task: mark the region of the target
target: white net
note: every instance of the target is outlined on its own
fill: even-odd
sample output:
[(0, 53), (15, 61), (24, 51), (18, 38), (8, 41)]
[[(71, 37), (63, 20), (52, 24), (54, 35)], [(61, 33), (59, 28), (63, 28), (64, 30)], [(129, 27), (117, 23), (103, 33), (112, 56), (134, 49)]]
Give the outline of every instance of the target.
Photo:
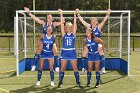
[[(129, 41), (129, 33), (128, 24), (129, 26), (128, 19), (128, 13), (125, 14), (121, 16), (121, 14), (124, 12), (116, 12), (118, 13), (112, 12), (110, 17), (109, 20), (108, 18), (109, 22), (106, 22), (102, 30), (101, 37), (105, 42), (106, 43), (105, 48), (105, 56), (109, 58), (121, 58), (127, 61), (128, 63), (128, 55), (129, 49), (128, 45)], [(18, 56), (19, 61), (23, 60), (25, 57), (25, 51), (27, 55), (26, 58), (33, 58), (37, 48), (37, 42), (36, 44), (37, 39), (42, 32), (42, 26), (37, 23), (35, 23), (35, 28), (34, 25), (34, 20), (30, 17), (27, 14), (27, 18), (26, 16), (25, 20), (23, 16), (18, 17)], [(83, 49), (83, 41), (85, 34), (85, 28), (79, 20), (77, 18), (77, 26), (78, 26), (76, 39), (75, 46), (77, 50), (77, 54), (79, 58), (81, 57)], [(56, 27), (54, 35), (55, 33), (56, 37), (56, 42), (59, 52), (59, 56), (62, 48), (62, 42), (60, 30), (60, 27)], [(84, 19), (86, 21), (89, 23), (90, 23), (90, 18), (93, 17), (93, 13), (89, 13), (85, 14), (81, 14), (81, 15)], [(67, 11), (67, 14), (64, 15), (66, 23), (67, 21), (71, 21), (73, 24), (73, 15), (71, 12), (70, 15)], [(94, 16), (95, 18), (96, 16), (99, 21), (99, 23), (102, 21), (105, 15), (106, 14), (100, 14), (96, 13)], [(35, 15), (39, 18), (45, 20), (45, 18), (46, 14), (42, 13)], [(54, 21), (60, 21), (60, 18), (58, 14), (53, 14)], [(24, 25), (26, 19), (26, 41), (25, 40), (24, 32), (25, 30)], [(34, 28), (35, 30), (35, 35), (34, 32)], [(110, 26), (108, 29), (108, 25)], [(25, 42), (26, 43), (26, 47), (25, 44)]]

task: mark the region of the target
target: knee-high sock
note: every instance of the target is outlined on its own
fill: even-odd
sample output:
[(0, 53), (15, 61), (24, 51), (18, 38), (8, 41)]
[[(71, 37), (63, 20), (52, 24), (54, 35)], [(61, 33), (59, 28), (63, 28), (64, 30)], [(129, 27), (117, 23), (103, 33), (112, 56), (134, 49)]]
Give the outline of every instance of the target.
[(96, 73), (96, 83), (99, 83), (100, 81), (100, 72), (98, 70)]
[(105, 56), (103, 55), (101, 55), (101, 68), (105, 67)]
[(74, 74), (76, 81), (77, 84), (80, 84), (79, 74), (78, 70), (77, 72), (74, 72)]
[(82, 57), (82, 68), (86, 68), (85, 63), (86, 57)]
[(59, 83), (62, 83), (63, 81), (64, 76), (64, 72), (60, 71), (59, 74)]
[(58, 55), (56, 56), (54, 56), (55, 67), (60, 67), (59, 59)]
[(40, 70), (38, 70), (38, 76), (37, 81), (40, 81), (42, 75), (42, 71)]
[(41, 55), (36, 53), (34, 57), (34, 60), (33, 65), (35, 65), (36, 67), (36, 65), (39, 60), (40, 56)]
[(87, 72), (87, 84), (90, 84), (92, 73), (91, 72)]
[(50, 75), (51, 81), (54, 81), (54, 71), (52, 71), (54, 70), (50, 71)]

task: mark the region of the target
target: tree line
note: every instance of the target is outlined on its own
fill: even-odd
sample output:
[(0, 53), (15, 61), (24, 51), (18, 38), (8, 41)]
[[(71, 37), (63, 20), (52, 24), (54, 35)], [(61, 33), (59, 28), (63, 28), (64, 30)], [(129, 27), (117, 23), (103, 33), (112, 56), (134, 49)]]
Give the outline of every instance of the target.
[[(108, 2), (109, 0), (35, 0), (36, 2), (36, 10), (58, 10), (56, 9), (61, 8), (63, 10), (73, 10), (77, 8), (79, 8), (81, 10), (107, 10), (108, 8)], [(32, 11), (33, 7), (33, 0), (0, 0), (0, 32), (13, 32), (14, 30), (14, 17), (16, 13), (15, 11), (18, 10), (23, 10), (23, 7), (29, 7)], [(131, 10), (131, 32), (139, 32), (140, 26), (140, 4), (139, 0), (110, 0), (110, 5), (111, 9), (114, 10)]]

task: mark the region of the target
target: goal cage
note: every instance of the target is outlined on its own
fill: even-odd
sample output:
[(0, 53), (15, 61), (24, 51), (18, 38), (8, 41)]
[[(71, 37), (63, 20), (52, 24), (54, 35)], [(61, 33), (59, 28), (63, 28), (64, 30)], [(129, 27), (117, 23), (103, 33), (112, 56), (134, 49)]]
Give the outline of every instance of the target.
[[(101, 39), (105, 41), (105, 54), (106, 60), (105, 58), (106, 69), (109, 70), (118, 70), (122, 72), (127, 75), (129, 75), (130, 54), (130, 11), (128, 10), (122, 11), (112, 10), (110, 15), (108, 19), (102, 29), (101, 38)], [(18, 76), (26, 70), (30, 70), (34, 59), (33, 59), (37, 49), (37, 45), (36, 43), (37, 39), (42, 33), (42, 26), (37, 23), (26, 13), (22, 10), (18, 10), (17, 12), (16, 10), (16, 16), (14, 19), (14, 41), (16, 58), (17, 76)], [(81, 67), (81, 57), (83, 49), (83, 41), (85, 34), (85, 29), (86, 29), (79, 20), (77, 17), (77, 33), (76, 37), (75, 46), (77, 51), (78, 63), (78, 68), (80, 71)], [(108, 11), (80, 11), (81, 16), (85, 19), (84, 20), (90, 23), (90, 18), (93, 17), (97, 17), (99, 24), (102, 21), (105, 16), (107, 12)], [(53, 21), (60, 21), (60, 16), (57, 11), (30, 11), (30, 12), (35, 14), (38, 18), (45, 20), (47, 13), (51, 13), (53, 16)], [(61, 52), (62, 46), (62, 42), (61, 35), (60, 26), (59, 26), (55, 28), (56, 42), (58, 48), (59, 54), (59, 58)], [(65, 17), (65, 21), (71, 21), (73, 24), (73, 15), (74, 11), (63, 11), (64, 17)], [(44, 69), (49, 69), (49, 66), (47, 60), (45, 60)], [(72, 69), (71, 65), (68, 61), (67, 68), (68, 69)], [(38, 68), (38, 63), (37, 66)]]

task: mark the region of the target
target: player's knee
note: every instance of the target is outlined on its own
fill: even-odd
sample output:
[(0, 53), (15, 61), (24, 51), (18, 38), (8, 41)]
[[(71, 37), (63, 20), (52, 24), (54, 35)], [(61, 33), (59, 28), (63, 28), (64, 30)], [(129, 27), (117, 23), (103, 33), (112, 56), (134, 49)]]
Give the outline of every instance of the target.
[(42, 44), (41, 40), (39, 39), (38, 38), (37, 43), (38, 45)]
[(78, 71), (77, 67), (73, 67), (74, 72), (77, 72)]
[(100, 56), (105, 54), (104, 53), (103, 51), (99, 51), (99, 54)]
[(86, 57), (86, 56), (88, 53), (89, 52), (85, 50), (82, 54), (82, 57)]
[(86, 57), (86, 54), (82, 54), (82, 57)]
[(88, 72), (92, 72), (92, 67), (88, 67)]
[(99, 71), (99, 66), (95, 66), (95, 71)]
[(53, 66), (50, 66), (50, 71), (54, 70), (53, 69)]
[(61, 70), (63, 73), (66, 69), (67, 68), (63, 66), (62, 68), (61, 66)]

